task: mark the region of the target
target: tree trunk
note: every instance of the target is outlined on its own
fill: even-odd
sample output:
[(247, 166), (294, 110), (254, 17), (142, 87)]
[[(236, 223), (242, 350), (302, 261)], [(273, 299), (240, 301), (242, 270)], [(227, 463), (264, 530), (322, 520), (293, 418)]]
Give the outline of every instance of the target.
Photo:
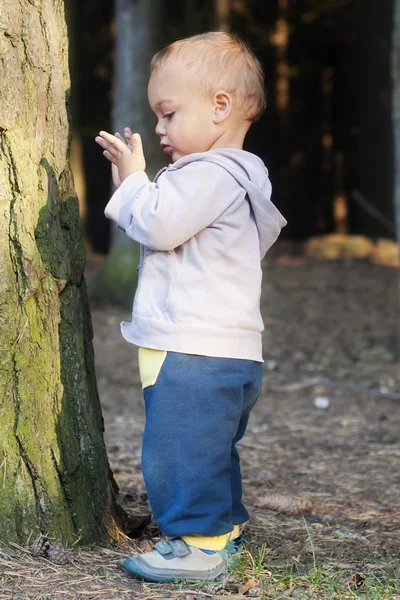
[[(393, 133), (394, 141), (394, 204), (396, 224), (396, 236), (400, 248), (400, 0), (395, 0), (393, 14), (392, 56), (392, 87), (393, 91), (392, 108)], [(397, 359), (400, 360), (400, 266), (398, 269), (398, 294), (399, 314), (397, 326), (397, 347), (396, 349)]]
[[(151, 59), (154, 53), (163, 47), (162, 28), (162, 0), (154, 0), (150, 3), (146, 0), (116, 0), (116, 53), (113, 120), (113, 131), (123, 133), (124, 126), (129, 126), (133, 131), (141, 134), (148, 173), (152, 177), (165, 163), (155, 131), (156, 118), (151, 111), (148, 103), (147, 90)], [(112, 234), (112, 247), (101, 272), (90, 288), (94, 297), (100, 300), (110, 300), (131, 307), (137, 280), (137, 268), (139, 260), (139, 247), (121, 231), (113, 227)]]
[(3, 0), (0, 16), (0, 145), (0, 304), (0, 539), (24, 542), (41, 532), (70, 543), (77, 541), (92, 542), (105, 536), (109, 521), (108, 465), (103, 436), (103, 425), (94, 372), (91, 323), (84, 279), (84, 248), (79, 222), (79, 209), (68, 162), (69, 126), (66, 104), (69, 92), (67, 39), (63, 0)]
[(230, 32), (230, 18), (231, 4), (231, 0), (214, 0), (214, 11), (215, 29), (220, 31)]

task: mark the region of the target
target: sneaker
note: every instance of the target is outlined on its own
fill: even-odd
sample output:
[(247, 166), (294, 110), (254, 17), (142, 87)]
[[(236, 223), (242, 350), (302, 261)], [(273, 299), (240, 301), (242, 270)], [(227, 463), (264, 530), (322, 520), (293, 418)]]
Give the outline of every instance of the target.
[(139, 579), (150, 582), (176, 582), (188, 580), (193, 581), (204, 581), (217, 580), (227, 571), (227, 562), (220, 553), (216, 552), (212, 554), (205, 553), (200, 549), (187, 545), (185, 541), (179, 538), (166, 539), (155, 544), (152, 551), (131, 556), (124, 561), (124, 568), (129, 574)]
[(241, 535), (229, 541), (226, 546), (223, 550), (219, 551), (220, 556), (224, 559), (228, 566), (233, 566), (239, 559), (241, 550), (242, 550), (247, 540), (244, 536)]

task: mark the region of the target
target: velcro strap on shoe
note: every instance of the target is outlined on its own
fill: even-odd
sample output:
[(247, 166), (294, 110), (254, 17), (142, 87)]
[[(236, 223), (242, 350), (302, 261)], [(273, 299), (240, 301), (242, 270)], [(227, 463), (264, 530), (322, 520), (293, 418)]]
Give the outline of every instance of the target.
[(190, 548), (185, 541), (180, 538), (173, 538), (169, 540), (162, 540), (156, 543), (153, 548), (159, 552), (163, 557), (169, 560), (175, 556), (179, 558), (192, 554)]
[(158, 542), (152, 547), (156, 550), (163, 556), (174, 553), (171, 547), (169, 542), (165, 540), (162, 540)]
[(185, 541), (180, 538), (174, 538), (170, 540), (169, 539), (169, 544), (171, 547), (175, 556), (180, 558), (188, 555), (192, 553), (191, 552), (190, 548), (186, 543)]

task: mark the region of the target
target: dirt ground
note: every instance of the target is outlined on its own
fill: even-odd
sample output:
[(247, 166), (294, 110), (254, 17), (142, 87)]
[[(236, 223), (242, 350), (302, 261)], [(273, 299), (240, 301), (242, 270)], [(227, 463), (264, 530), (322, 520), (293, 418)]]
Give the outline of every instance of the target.
[[(307, 550), (307, 536), (302, 519), (264, 508), (275, 503), (285, 511), (300, 509), (290, 500), (273, 495), (302, 496), (312, 501), (310, 527), (317, 557), (334, 555), (339, 562), (390, 561), (399, 550), (400, 518), (400, 370), (392, 359), (396, 321), (396, 270), (359, 261), (337, 262), (317, 262), (303, 258), (281, 257), (265, 262), (263, 295), (265, 373), (263, 394), (252, 414), (247, 433), (241, 444), (245, 497), (252, 516), (247, 535), (254, 544), (266, 543), (271, 561), (285, 561)], [(124, 319), (129, 320), (129, 313), (110, 307), (104, 310), (92, 310), (99, 390), (103, 406), (109, 457), (118, 483), (140, 501), (145, 492), (140, 470), (140, 449), (144, 415), (134, 348), (120, 337), (118, 323)], [(327, 408), (318, 408), (318, 403), (329, 403)]]
[[(378, 578), (398, 567), (400, 523), (400, 368), (392, 361), (396, 321), (396, 269), (380, 267), (361, 261), (318, 262), (305, 258), (278, 253), (265, 262), (263, 287), (264, 343), (264, 386), (262, 395), (251, 416), (247, 433), (240, 445), (246, 503), (252, 516), (245, 533), (254, 556), (263, 547), (265, 569), (312, 563), (327, 564), (354, 578), (359, 573), (373, 572)], [(120, 337), (119, 322), (130, 318), (129, 312), (110, 306), (92, 309), (97, 376), (105, 424), (105, 436), (110, 463), (127, 504), (138, 514), (147, 513), (148, 507), (140, 467), (140, 452), (144, 413), (134, 348)], [(0, 597), (95, 598), (169, 598), (172, 588), (136, 583), (118, 571), (117, 577), (111, 576), (109, 594), (94, 590), (81, 596), (78, 587), (69, 588), (71, 595), (5, 596)], [(104, 550), (104, 568), (117, 570), (115, 564), (126, 549)], [(207, 589), (198, 598), (215, 597), (215, 590)], [(192, 600), (194, 592), (181, 590), (181, 597)], [(238, 593), (238, 588), (221, 590), (220, 594)], [(290, 597), (286, 594), (266, 597)]]

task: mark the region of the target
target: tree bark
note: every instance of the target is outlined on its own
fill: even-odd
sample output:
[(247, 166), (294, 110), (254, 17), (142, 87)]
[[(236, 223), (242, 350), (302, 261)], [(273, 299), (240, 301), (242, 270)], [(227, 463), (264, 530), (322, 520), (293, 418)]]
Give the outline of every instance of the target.
[(0, 539), (24, 542), (42, 532), (67, 543), (96, 541), (103, 537), (111, 520), (107, 475), (108, 464), (103, 437), (103, 425), (94, 372), (91, 323), (84, 279), (84, 247), (79, 222), (79, 209), (68, 162), (69, 146), (69, 125), (67, 109), (69, 86), (67, 39), (63, 0), (3, 0), (0, 22), (0, 288)]

